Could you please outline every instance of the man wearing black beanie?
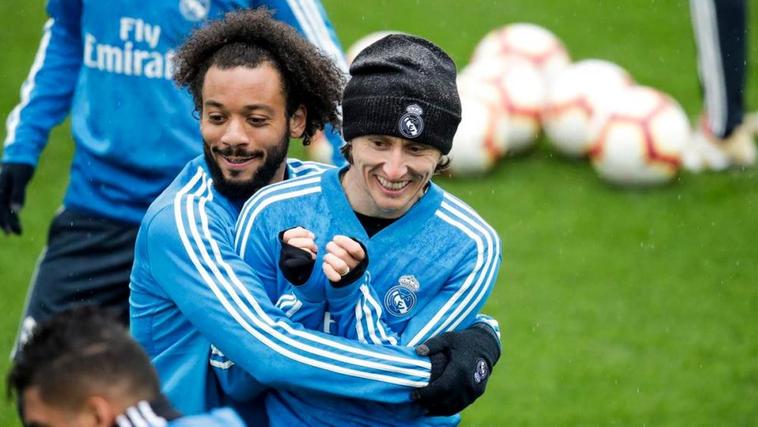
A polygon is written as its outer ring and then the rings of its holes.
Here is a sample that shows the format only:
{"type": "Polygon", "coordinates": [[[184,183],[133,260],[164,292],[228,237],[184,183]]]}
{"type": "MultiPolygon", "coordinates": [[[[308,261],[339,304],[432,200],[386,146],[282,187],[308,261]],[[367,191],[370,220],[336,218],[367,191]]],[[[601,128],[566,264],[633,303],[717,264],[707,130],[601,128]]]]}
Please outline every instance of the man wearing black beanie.
{"type": "MultiPolygon", "coordinates": [[[[500,354],[499,339],[478,313],[494,286],[501,260],[501,245],[497,233],[467,205],[431,182],[432,175],[445,168],[455,132],[461,119],[461,105],[456,86],[456,68],[450,57],[433,43],[415,36],[392,34],[366,48],[353,62],[343,98],[343,131],[347,144],[342,148],[349,166],[267,187],[247,202],[237,226],[238,253],[274,288],[268,292],[286,308],[293,321],[366,343],[415,347],[433,360],[446,360],[448,353],[441,347],[468,347],[467,356],[456,361],[468,375],[457,380],[470,401],[483,393],[489,374],[500,354]],[[271,245],[271,236],[278,236],[279,245],[271,245]],[[469,334],[467,341],[456,338],[462,333],[469,334]]],[[[266,396],[267,411],[272,425],[457,425],[462,401],[428,401],[425,388],[412,394],[420,404],[391,405],[288,390],[274,390],[266,396]],[[428,415],[446,415],[450,417],[430,419],[428,415]]],[[[431,381],[443,374],[432,369],[431,381]]]]}

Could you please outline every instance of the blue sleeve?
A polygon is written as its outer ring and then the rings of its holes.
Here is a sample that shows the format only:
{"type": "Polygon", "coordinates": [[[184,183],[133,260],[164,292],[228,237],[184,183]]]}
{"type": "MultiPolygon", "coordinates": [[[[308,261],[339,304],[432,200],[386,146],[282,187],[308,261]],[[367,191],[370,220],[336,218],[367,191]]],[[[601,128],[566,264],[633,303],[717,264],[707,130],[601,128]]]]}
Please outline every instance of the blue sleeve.
{"type": "MultiPolygon", "coordinates": [[[[226,395],[239,402],[248,401],[258,396],[267,389],[251,375],[228,358],[216,346],[211,346],[211,353],[209,362],[217,378],[220,387],[226,395]]],[[[323,323],[324,309],[324,303],[312,303],[299,299],[295,293],[289,291],[280,297],[275,306],[281,310],[292,322],[302,324],[306,329],[318,330],[323,323]]]]}
{"type": "MultiPolygon", "coordinates": [[[[258,396],[267,388],[258,382],[255,378],[228,358],[216,346],[211,346],[211,353],[209,362],[223,392],[236,401],[241,402],[250,400],[258,396]]],[[[324,309],[325,305],[323,301],[317,303],[301,300],[296,292],[290,291],[280,296],[275,305],[279,309],[293,322],[301,324],[307,329],[318,330],[323,323],[324,309]]]]}
{"type": "Polygon", "coordinates": [[[274,221],[257,221],[250,233],[247,240],[247,249],[241,257],[244,262],[249,265],[266,289],[270,299],[281,310],[294,322],[302,325],[307,329],[320,330],[323,322],[325,307],[325,302],[323,294],[323,284],[318,280],[314,280],[315,274],[305,283],[299,286],[295,286],[287,281],[280,272],[278,267],[281,244],[279,237],[280,232],[290,227],[284,226],[280,229],[276,228],[278,223],[274,221]]]}
{"type": "Polygon", "coordinates": [[[338,289],[327,287],[328,308],[337,324],[338,335],[358,340],[365,343],[416,346],[435,336],[447,331],[464,329],[474,323],[477,319],[479,310],[483,306],[495,283],[501,260],[501,251],[499,238],[493,230],[487,226],[480,235],[470,234],[475,243],[470,246],[467,254],[433,298],[410,319],[401,333],[395,332],[385,323],[381,300],[371,285],[371,273],[367,272],[362,279],[347,287],[338,289]]]}
{"type": "Polygon", "coordinates": [[[40,154],[47,143],[50,131],[66,117],[70,109],[82,61],[82,44],[80,26],[82,5],[80,0],[49,0],[47,7],[49,18],[45,24],[43,35],[30,71],[21,88],[20,102],[11,112],[6,121],[7,134],[4,144],[3,161],[36,165],[40,154]]]}
{"type": "Polygon", "coordinates": [[[502,345],[501,339],[501,335],[500,326],[498,321],[492,317],[488,315],[480,313],[476,317],[474,323],[475,325],[485,327],[492,331],[493,337],[497,340],[499,345],[502,345]]]}
{"type": "Polygon", "coordinates": [[[368,346],[343,338],[308,330],[287,318],[284,313],[273,305],[254,271],[233,251],[231,227],[218,219],[226,214],[213,213],[214,204],[208,204],[207,183],[199,183],[193,188],[190,184],[177,194],[172,206],[159,213],[147,229],[148,255],[151,259],[152,273],[183,314],[203,336],[216,345],[227,357],[252,375],[259,382],[273,388],[306,390],[391,403],[409,402],[412,389],[428,385],[431,366],[429,359],[416,356],[411,348],[368,346]]]}
{"type": "Polygon", "coordinates": [[[211,351],[209,363],[218,381],[220,389],[228,396],[238,402],[243,402],[251,400],[257,397],[266,391],[267,387],[259,382],[251,375],[242,369],[238,368],[234,362],[226,357],[216,346],[211,345],[211,351]]]}

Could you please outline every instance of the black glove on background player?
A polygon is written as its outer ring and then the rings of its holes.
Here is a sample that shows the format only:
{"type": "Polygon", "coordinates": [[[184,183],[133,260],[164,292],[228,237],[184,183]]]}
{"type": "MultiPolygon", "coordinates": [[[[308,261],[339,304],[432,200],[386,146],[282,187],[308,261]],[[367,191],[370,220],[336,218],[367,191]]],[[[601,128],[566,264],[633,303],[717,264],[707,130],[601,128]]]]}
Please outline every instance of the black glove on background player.
{"type": "Polygon", "coordinates": [[[279,233],[279,238],[281,245],[280,257],[279,262],[279,267],[282,273],[287,280],[294,285],[299,286],[304,284],[311,275],[315,262],[310,253],[302,249],[284,242],[283,238],[284,234],[287,230],[284,230],[279,233]]]}
{"type": "Polygon", "coordinates": [[[3,163],[0,167],[0,227],[6,234],[21,234],[22,229],[18,215],[25,201],[25,194],[26,188],[34,173],[34,168],[32,165],[16,163],[3,163]]]}
{"type": "Polygon", "coordinates": [[[432,364],[431,378],[428,386],[413,391],[411,398],[426,409],[429,416],[447,416],[456,414],[472,403],[483,394],[492,369],[500,356],[500,346],[494,332],[486,325],[477,324],[459,332],[448,332],[432,338],[416,348],[417,354],[430,357],[432,364]]]}

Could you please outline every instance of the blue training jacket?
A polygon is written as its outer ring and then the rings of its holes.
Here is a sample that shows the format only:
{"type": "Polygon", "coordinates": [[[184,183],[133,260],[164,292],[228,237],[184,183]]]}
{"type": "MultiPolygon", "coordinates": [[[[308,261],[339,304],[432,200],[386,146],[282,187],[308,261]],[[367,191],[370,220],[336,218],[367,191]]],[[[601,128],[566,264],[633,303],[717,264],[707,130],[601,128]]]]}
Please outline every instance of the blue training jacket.
{"type": "MultiPolygon", "coordinates": [[[[308,330],[292,321],[269,300],[264,287],[251,267],[244,262],[234,250],[234,228],[242,203],[234,204],[215,190],[205,160],[200,155],[188,165],[150,207],[139,229],[130,286],[130,323],[132,334],[151,358],[160,376],[164,393],[182,413],[196,414],[224,404],[217,380],[209,364],[210,346],[214,345],[261,384],[279,389],[294,388],[389,403],[409,403],[412,389],[428,385],[431,368],[429,359],[415,354],[413,348],[398,346],[378,346],[308,330]]],[[[294,177],[322,170],[324,165],[289,160],[288,177],[294,177]]]]}
{"type": "MultiPolygon", "coordinates": [[[[251,265],[266,288],[268,295],[293,321],[369,344],[414,347],[439,334],[472,326],[494,286],[501,261],[501,242],[495,230],[465,203],[431,183],[423,196],[400,218],[370,237],[356,216],[340,183],[340,170],[332,168],[323,172],[271,185],[257,192],[245,205],[238,219],[235,247],[244,261],[251,265]],[[362,242],[367,250],[369,262],[364,276],[350,285],[338,288],[331,286],[321,269],[326,245],[336,235],[350,236],[362,242]],[[314,269],[306,283],[293,287],[278,269],[281,247],[278,237],[280,232],[300,225],[314,233],[318,251],[314,269]]],[[[381,404],[363,399],[347,399],[330,395],[294,390],[274,390],[265,399],[271,426],[391,425],[456,425],[460,418],[427,418],[416,405],[381,404]]],[[[215,356],[210,363],[221,370],[223,366],[215,356]]]]}
{"type": "MultiPolygon", "coordinates": [[[[139,223],[149,205],[190,159],[201,153],[202,147],[197,120],[192,117],[194,106],[188,92],[177,89],[172,79],[172,57],[175,49],[193,29],[232,10],[262,6],[272,9],[276,18],[292,26],[336,61],[343,70],[347,69],[337,38],[318,0],[153,0],[146,2],[119,0],[49,0],[47,6],[49,18],[44,27],[44,33],[30,72],[21,89],[21,101],[8,117],[2,161],[35,165],[48,140],[51,129],[71,113],[75,149],[69,183],[64,202],[67,207],[130,223],[139,223]]],[[[342,143],[340,137],[332,132],[329,139],[337,146],[342,143]]]]}

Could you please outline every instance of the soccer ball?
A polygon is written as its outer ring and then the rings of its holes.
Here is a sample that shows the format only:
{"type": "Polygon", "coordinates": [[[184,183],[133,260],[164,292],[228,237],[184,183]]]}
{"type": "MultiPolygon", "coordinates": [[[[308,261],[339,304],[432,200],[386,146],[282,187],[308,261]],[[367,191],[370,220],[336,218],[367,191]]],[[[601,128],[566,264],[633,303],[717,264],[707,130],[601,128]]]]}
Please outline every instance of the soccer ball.
{"type": "Polygon", "coordinates": [[[500,157],[504,154],[505,146],[503,126],[506,126],[496,100],[477,95],[477,82],[472,81],[459,77],[458,88],[461,99],[462,119],[453,140],[453,144],[449,155],[450,161],[450,170],[453,176],[472,176],[484,174],[492,169],[500,157]]]}
{"type": "Polygon", "coordinates": [[[499,58],[495,58],[487,60],[481,60],[471,64],[462,71],[463,79],[476,82],[474,95],[492,99],[499,106],[498,110],[506,124],[502,129],[505,133],[504,140],[508,154],[517,154],[525,151],[532,147],[540,131],[540,117],[545,101],[545,84],[538,70],[530,64],[522,61],[499,58]]]}
{"type": "Polygon", "coordinates": [[[498,57],[514,60],[522,60],[530,63],[538,69],[548,83],[564,68],[570,63],[570,57],[564,45],[553,33],[542,27],[527,23],[514,23],[489,32],[478,44],[472,57],[472,62],[498,57]]]}
{"type": "Polygon", "coordinates": [[[372,44],[389,35],[394,34],[405,34],[397,31],[378,31],[376,32],[370,33],[362,37],[353,43],[346,52],[346,59],[349,66],[352,63],[359,53],[372,44]]]}
{"type": "Polygon", "coordinates": [[[634,80],[622,67],[608,61],[596,59],[588,59],[572,64],[558,74],[548,90],[546,103],[542,118],[542,125],[551,144],[561,153],[570,157],[582,157],[586,155],[590,144],[590,126],[596,114],[612,101],[615,93],[622,88],[632,85],[634,80]]]}
{"type": "Polygon", "coordinates": [[[665,94],[652,88],[640,86],[632,86],[618,92],[613,104],[606,111],[601,112],[593,126],[593,142],[590,148],[589,155],[593,166],[601,177],[612,183],[622,185],[647,185],[660,184],[671,180],[676,174],[680,166],[683,150],[690,135],[689,122],[684,112],[677,102],[665,94]]]}

